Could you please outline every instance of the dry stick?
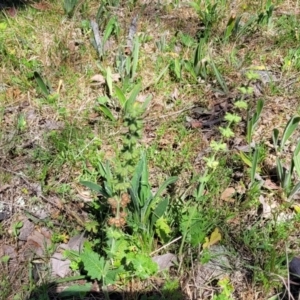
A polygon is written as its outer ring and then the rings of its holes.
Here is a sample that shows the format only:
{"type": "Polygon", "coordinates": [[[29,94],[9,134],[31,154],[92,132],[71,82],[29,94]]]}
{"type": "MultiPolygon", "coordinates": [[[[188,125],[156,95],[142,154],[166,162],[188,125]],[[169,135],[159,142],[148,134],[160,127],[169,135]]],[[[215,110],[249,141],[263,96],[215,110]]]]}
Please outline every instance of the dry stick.
{"type": "Polygon", "coordinates": [[[156,253],[159,252],[170,245],[174,243],[182,238],[182,236],[179,237],[166,244],[160,248],[150,253],[150,257],[151,256],[156,253]]]}
{"type": "Polygon", "coordinates": [[[98,52],[99,58],[101,58],[103,53],[102,52],[103,47],[102,44],[101,38],[99,32],[99,28],[98,23],[94,20],[90,20],[90,22],[93,32],[96,45],[96,46],[98,52]]]}
{"type": "Polygon", "coordinates": [[[289,288],[289,283],[287,284],[284,278],[281,276],[277,274],[273,273],[270,273],[273,275],[278,277],[283,283],[285,287],[287,292],[288,292],[288,299],[291,300],[295,300],[295,299],[288,288],[289,288]]]}
{"type": "Polygon", "coordinates": [[[70,210],[66,207],[62,208],[61,206],[56,203],[50,200],[46,197],[42,195],[40,191],[37,190],[27,179],[22,173],[18,173],[0,166],[0,170],[1,169],[12,174],[17,176],[21,178],[32,191],[45,202],[50,204],[60,210],[62,209],[72,216],[77,222],[79,225],[84,227],[84,223],[81,219],[77,214],[70,210]]]}

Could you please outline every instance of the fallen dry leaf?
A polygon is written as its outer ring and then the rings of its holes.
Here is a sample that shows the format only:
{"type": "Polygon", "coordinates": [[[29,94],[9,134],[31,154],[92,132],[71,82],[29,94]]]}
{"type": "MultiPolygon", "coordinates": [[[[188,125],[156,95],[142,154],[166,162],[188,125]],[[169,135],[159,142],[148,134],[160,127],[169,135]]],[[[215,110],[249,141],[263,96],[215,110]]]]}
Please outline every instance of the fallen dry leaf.
{"type": "Polygon", "coordinates": [[[21,229],[20,230],[19,237],[18,235],[19,240],[23,241],[27,241],[27,238],[31,235],[34,230],[34,224],[27,219],[23,221],[23,225],[21,229]]]}
{"type": "MultiPolygon", "coordinates": [[[[93,76],[92,75],[91,80],[92,82],[96,82],[100,84],[105,84],[106,80],[104,76],[100,74],[97,74],[93,76]]],[[[118,82],[120,79],[120,75],[117,73],[115,73],[111,75],[112,81],[113,82],[118,82]]]]}
{"type": "Polygon", "coordinates": [[[57,252],[58,253],[54,253],[50,260],[51,267],[52,273],[53,276],[57,276],[56,275],[62,278],[64,278],[70,271],[70,267],[71,261],[67,259],[64,258],[62,254],[57,252]]]}
{"type": "Polygon", "coordinates": [[[264,181],[264,185],[263,186],[268,189],[271,190],[278,190],[279,188],[280,187],[269,179],[267,179],[264,181]]]}
{"type": "Polygon", "coordinates": [[[171,253],[166,253],[166,254],[154,256],[152,259],[153,261],[157,263],[160,271],[168,269],[174,265],[177,261],[177,256],[171,253]]]}
{"type": "Polygon", "coordinates": [[[225,189],[221,195],[220,199],[227,202],[234,202],[233,196],[236,192],[236,191],[233,187],[229,187],[225,189]]]}

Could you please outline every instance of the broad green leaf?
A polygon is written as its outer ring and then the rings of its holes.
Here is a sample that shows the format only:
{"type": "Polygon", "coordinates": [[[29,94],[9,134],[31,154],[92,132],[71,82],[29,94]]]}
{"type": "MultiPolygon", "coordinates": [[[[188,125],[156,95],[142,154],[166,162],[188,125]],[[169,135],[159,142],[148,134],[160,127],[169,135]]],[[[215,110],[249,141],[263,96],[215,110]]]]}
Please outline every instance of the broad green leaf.
{"type": "Polygon", "coordinates": [[[153,197],[151,194],[145,202],[141,211],[142,216],[144,220],[147,220],[150,215],[153,204],[161,194],[166,188],[169,185],[175,182],[178,178],[177,176],[172,176],[174,177],[169,177],[159,188],[155,195],[153,197]]]}
{"type": "Polygon", "coordinates": [[[107,117],[112,121],[116,121],[116,120],[109,108],[106,108],[108,107],[104,105],[100,105],[99,107],[99,111],[100,109],[104,114],[107,117]]]}
{"type": "Polygon", "coordinates": [[[133,105],[136,100],[137,96],[139,93],[141,89],[141,83],[137,83],[139,84],[136,84],[132,91],[130,96],[128,100],[126,101],[125,108],[125,113],[128,113],[130,109],[133,105]]]}
{"type": "Polygon", "coordinates": [[[252,163],[248,156],[246,156],[242,151],[241,153],[240,151],[239,156],[242,160],[247,166],[252,167],[252,163]]]}
{"type": "Polygon", "coordinates": [[[293,155],[296,156],[300,153],[300,140],[297,144],[297,145],[294,151],[293,155]]]}
{"type": "Polygon", "coordinates": [[[114,29],[116,20],[115,18],[110,18],[109,21],[106,26],[104,33],[103,39],[103,43],[105,43],[109,38],[114,29]]]}
{"type": "Polygon", "coordinates": [[[140,180],[140,197],[143,203],[144,204],[147,198],[152,196],[152,194],[150,190],[149,179],[149,173],[148,169],[147,160],[145,153],[143,153],[142,157],[143,163],[143,167],[140,180]]]}
{"type": "Polygon", "coordinates": [[[298,176],[300,177],[300,155],[298,154],[299,155],[294,155],[293,159],[295,168],[298,176]]]}
{"type": "Polygon", "coordinates": [[[155,209],[153,210],[152,214],[152,218],[151,222],[153,226],[157,220],[162,217],[165,212],[166,212],[169,202],[170,201],[166,198],[162,200],[157,204],[157,205],[155,209]]]}
{"type": "Polygon", "coordinates": [[[280,146],[282,150],[284,146],[287,141],[293,133],[298,126],[298,125],[300,121],[300,117],[292,117],[287,124],[283,133],[282,139],[280,145],[280,146]]]}
{"type": "Polygon", "coordinates": [[[105,261],[104,263],[104,258],[99,256],[98,254],[92,251],[84,251],[80,256],[81,259],[85,269],[88,275],[92,280],[95,279],[100,280],[107,274],[104,274],[104,267],[105,261]]]}
{"type": "Polygon", "coordinates": [[[155,81],[154,85],[158,84],[158,83],[164,74],[165,74],[169,67],[169,63],[160,73],[156,78],[155,81]]]}
{"type": "Polygon", "coordinates": [[[253,159],[251,165],[251,182],[253,183],[255,180],[255,175],[257,170],[258,160],[259,154],[259,150],[257,147],[254,152],[253,159]]]}
{"type": "Polygon", "coordinates": [[[107,67],[106,72],[106,81],[108,88],[109,92],[109,96],[112,96],[112,73],[110,67],[107,67]]]}
{"type": "Polygon", "coordinates": [[[193,80],[197,80],[197,74],[196,74],[194,69],[190,62],[189,61],[185,61],[184,64],[185,69],[187,70],[190,75],[195,79],[193,80]]]}
{"type": "Polygon", "coordinates": [[[178,58],[177,57],[174,61],[174,71],[177,78],[178,79],[182,78],[181,77],[181,67],[180,62],[178,58]]]}
{"type": "Polygon", "coordinates": [[[290,166],[289,170],[285,170],[287,169],[283,168],[284,179],[283,182],[283,188],[285,189],[286,193],[289,193],[292,185],[292,178],[294,167],[294,161],[292,160],[290,164],[290,166]]]}
{"type": "Polygon", "coordinates": [[[284,178],[284,176],[283,167],[279,158],[276,158],[276,168],[278,177],[280,182],[283,182],[284,178]]]}
{"type": "Polygon", "coordinates": [[[262,111],[264,105],[264,101],[261,99],[259,99],[257,103],[256,111],[254,115],[254,126],[256,126],[262,111]]]}
{"type": "Polygon", "coordinates": [[[228,41],[229,37],[230,37],[235,26],[236,17],[235,15],[231,15],[228,22],[227,22],[224,38],[225,41],[228,41]]]}
{"type": "Polygon", "coordinates": [[[97,184],[94,183],[89,181],[80,181],[80,185],[81,184],[87,187],[93,191],[96,192],[103,194],[103,191],[102,187],[97,184]]]}
{"type": "Polygon", "coordinates": [[[126,102],[126,98],[124,94],[121,89],[117,86],[116,85],[114,86],[115,96],[118,98],[121,108],[124,108],[126,102]]]}
{"type": "Polygon", "coordinates": [[[148,95],[144,102],[143,101],[142,107],[141,107],[143,112],[146,110],[152,98],[152,95],[148,95]]]}
{"type": "Polygon", "coordinates": [[[279,134],[279,130],[276,128],[274,128],[272,134],[272,138],[274,147],[276,152],[277,152],[278,144],[279,134]]]}
{"type": "Polygon", "coordinates": [[[92,283],[85,283],[84,285],[78,284],[73,285],[63,290],[62,292],[58,294],[59,299],[65,299],[63,298],[72,299],[75,297],[75,298],[84,299],[86,294],[91,291],[92,285],[92,283]]]}
{"type": "Polygon", "coordinates": [[[178,178],[177,176],[172,176],[170,177],[160,186],[158,190],[154,196],[154,198],[160,197],[160,196],[162,193],[166,188],[167,187],[172,184],[176,182],[178,178]]]}
{"type": "Polygon", "coordinates": [[[38,72],[34,72],[34,77],[37,83],[40,90],[44,95],[45,96],[49,96],[50,94],[50,92],[47,86],[42,78],[38,72]]]}
{"type": "Polygon", "coordinates": [[[101,5],[100,5],[96,15],[96,22],[99,23],[101,22],[101,18],[105,17],[104,16],[105,7],[104,7],[106,3],[104,2],[102,2],[101,5]]]}
{"type": "Polygon", "coordinates": [[[106,96],[101,96],[97,98],[98,103],[102,105],[105,105],[107,102],[108,104],[109,98],[106,96]]]}
{"type": "Polygon", "coordinates": [[[225,93],[227,94],[228,92],[228,88],[225,81],[222,76],[218,69],[213,61],[214,60],[210,60],[210,65],[211,65],[215,75],[217,79],[217,80],[225,93]]]}
{"type": "Polygon", "coordinates": [[[300,182],[298,182],[293,188],[289,195],[288,199],[291,200],[300,190],[300,182]]]}

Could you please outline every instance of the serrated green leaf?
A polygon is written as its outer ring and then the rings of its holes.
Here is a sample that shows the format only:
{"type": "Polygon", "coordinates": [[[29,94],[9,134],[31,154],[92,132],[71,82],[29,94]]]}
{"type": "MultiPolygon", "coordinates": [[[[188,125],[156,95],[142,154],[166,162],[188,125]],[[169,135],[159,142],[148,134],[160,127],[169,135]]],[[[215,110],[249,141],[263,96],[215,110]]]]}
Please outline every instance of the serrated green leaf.
{"type": "Polygon", "coordinates": [[[99,256],[98,254],[92,251],[84,251],[80,256],[81,259],[84,266],[84,268],[90,278],[93,279],[101,280],[106,274],[104,274],[104,258],[99,256]]]}

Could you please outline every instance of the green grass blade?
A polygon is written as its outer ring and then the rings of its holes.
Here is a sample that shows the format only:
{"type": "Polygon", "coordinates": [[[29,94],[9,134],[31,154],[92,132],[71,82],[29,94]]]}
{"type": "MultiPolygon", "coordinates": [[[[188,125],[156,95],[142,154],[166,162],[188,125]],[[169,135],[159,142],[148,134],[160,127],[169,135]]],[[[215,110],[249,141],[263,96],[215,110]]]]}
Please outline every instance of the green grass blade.
{"type": "Polygon", "coordinates": [[[275,150],[276,153],[278,148],[279,135],[279,131],[276,127],[274,130],[273,128],[272,137],[273,143],[275,150]]]}
{"type": "Polygon", "coordinates": [[[300,182],[298,182],[293,188],[288,197],[288,200],[291,200],[295,195],[296,194],[300,191],[300,182]]]}
{"type": "Polygon", "coordinates": [[[256,111],[253,118],[254,118],[254,127],[256,126],[259,119],[264,105],[264,101],[261,99],[259,99],[257,103],[256,111]]]}
{"type": "Polygon", "coordinates": [[[103,37],[103,44],[108,40],[114,29],[116,20],[115,18],[110,18],[110,19],[106,26],[103,37]]]}
{"type": "Polygon", "coordinates": [[[300,117],[292,117],[287,124],[283,133],[282,139],[280,145],[280,147],[282,150],[287,141],[293,133],[298,126],[298,125],[300,121],[300,117]]]}
{"type": "Polygon", "coordinates": [[[50,92],[47,86],[42,78],[38,72],[34,72],[34,77],[37,83],[40,90],[44,95],[45,96],[49,96],[50,94],[50,92]]]}
{"type": "Polygon", "coordinates": [[[279,158],[276,158],[276,168],[278,177],[280,182],[282,183],[284,178],[283,167],[279,158]]]}
{"type": "Polygon", "coordinates": [[[110,67],[107,67],[106,72],[106,82],[109,92],[109,96],[112,96],[112,73],[110,67]]]}
{"type": "Polygon", "coordinates": [[[166,188],[167,187],[177,181],[178,177],[177,176],[173,176],[171,177],[170,177],[160,186],[158,190],[154,196],[154,198],[159,197],[161,194],[166,188]]]}
{"type": "Polygon", "coordinates": [[[294,156],[298,155],[300,151],[300,140],[297,144],[297,145],[294,151],[294,156]]]}
{"type": "Polygon", "coordinates": [[[97,184],[94,183],[89,181],[80,181],[80,185],[81,184],[93,191],[99,193],[104,196],[107,196],[107,194],[102,187],[97,184]]]}
{"type": "Polygon", "coordinates": [[[256,148],[255,149],[252,162],[251,167],[251,183],[254,183],[255,179],[255,175],[257,170],[258,160],[259,154],[259,150],[260,149],[256,148]]]}
{"type": "Polygon", "coordinates": [[[101,110],[105,116],[109,118],[110,120],[114,122],[115,120],[116,122],[116,120],[109,108],[108,108],[104,105],[100,105],[99,108],[99,110],[101,110]]]}
{"type": "Polygon", "coordinates": [[[170,201],[166,198],[162,200],[158,203],[158,204],[154,210],[152,214],[151,221],[151,225],[153,226],[158,219],[163,216],[167,209],[169,202],[170,201]]]}
{"type": "Polygon", "coordinates": [[[294,155],[293,159],[295,168],[298,176],[300,177],[300,155],[298,154],[299,155],[294,155]]]}
{"type": "Polygon", "coordinates": [[[220,85],[225,93],[228,94],[228,88],[222,76],[216,66],[214,62],[212,61],[214,60],[210,60],[210,64],[213,70],[217,80],[220,85]]]}

